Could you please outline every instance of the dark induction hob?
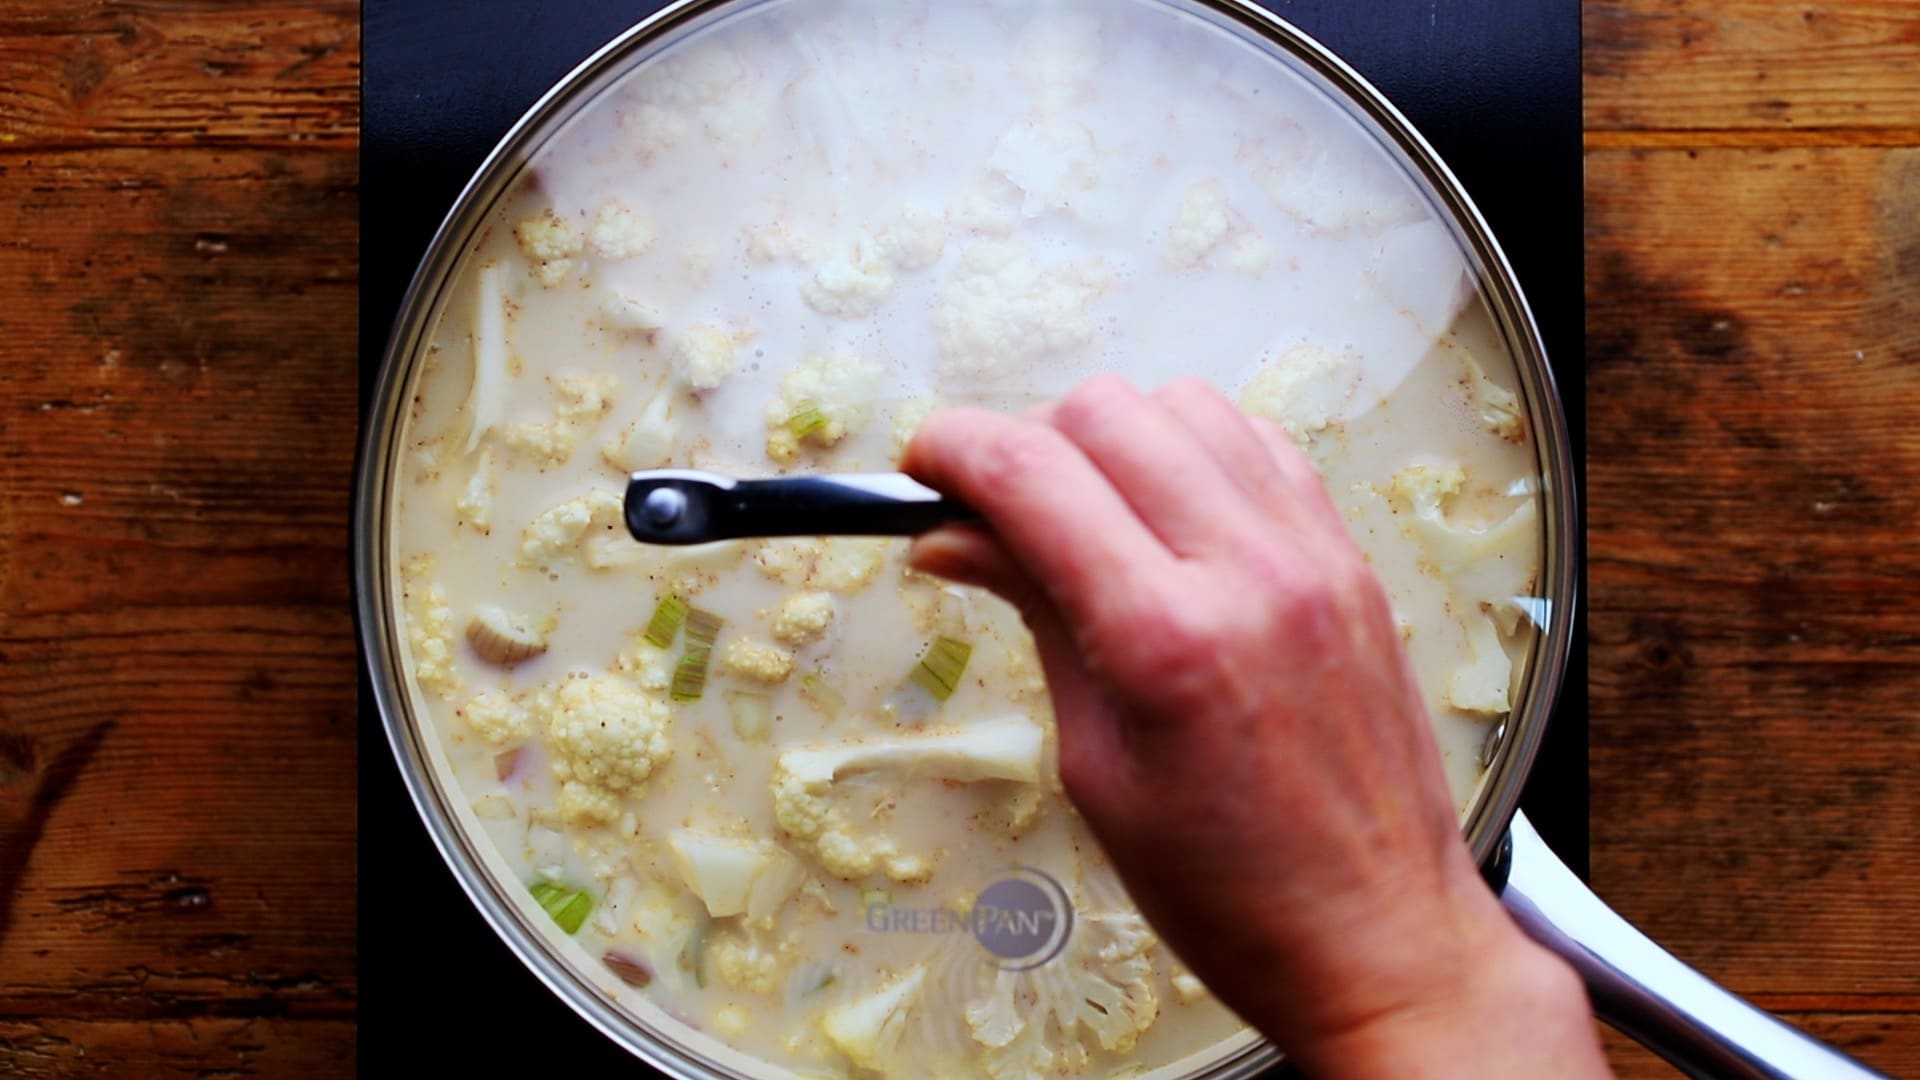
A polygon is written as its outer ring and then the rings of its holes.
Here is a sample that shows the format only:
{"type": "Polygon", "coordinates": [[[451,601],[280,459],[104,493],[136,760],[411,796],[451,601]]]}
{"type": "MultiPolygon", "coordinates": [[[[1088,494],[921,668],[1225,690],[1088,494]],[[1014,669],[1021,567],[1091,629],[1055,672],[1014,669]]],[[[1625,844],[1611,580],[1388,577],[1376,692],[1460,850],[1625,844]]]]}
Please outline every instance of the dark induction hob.
{"type": "MultiPolygon", "coordinates": [[[[1544,333],[1574,430],[1574,461],[1584,462],[1582,219],[1579,5],[1575,0],[1377,0],[1266,0],[1268,6],[1316,36],[1381,88],[1431,141],[1469,189],[1514,263],[1544,333]]],[[[362,292],[360,385],[367,394],[399,299],[434,230],[472,171],[520,113],[587,54],[662,3],[657,0],[465,0],[366,0],[363,10],[362,292]]],[[[467,902],[429,841],[403,791],[372,703],[361,694],[360,1063],[374,1075],[391,1053],[427,1051],[442,1073],[482,1075],[650,1075],[551,996],[498,941],[467,902]]],[[[1524,805],[1547,840],[1578,870],[1587,863],[1585,648],[1577,648],[1566,694],[1524,805]]]]}

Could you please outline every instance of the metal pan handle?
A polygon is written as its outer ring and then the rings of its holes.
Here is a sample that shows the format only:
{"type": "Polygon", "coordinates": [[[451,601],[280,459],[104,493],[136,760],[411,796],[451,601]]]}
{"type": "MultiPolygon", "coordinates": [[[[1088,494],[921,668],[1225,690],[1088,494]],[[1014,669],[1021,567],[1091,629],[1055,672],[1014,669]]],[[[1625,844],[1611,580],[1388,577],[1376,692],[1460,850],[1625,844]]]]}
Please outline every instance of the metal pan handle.
{"type": "Polygon", "coordinates": [[[1597,1016],[1669,1061],[1689,1076],[1765,1080],[1849,1080],[1884,1076],[1758,1009],[1676,959],[1609,908],[1552,853],[1524,815],[1516,814],[1490,875],[1501,892],[1503,903],[1527,934],[1571,963],[1584,981],[1597,1016]]]}

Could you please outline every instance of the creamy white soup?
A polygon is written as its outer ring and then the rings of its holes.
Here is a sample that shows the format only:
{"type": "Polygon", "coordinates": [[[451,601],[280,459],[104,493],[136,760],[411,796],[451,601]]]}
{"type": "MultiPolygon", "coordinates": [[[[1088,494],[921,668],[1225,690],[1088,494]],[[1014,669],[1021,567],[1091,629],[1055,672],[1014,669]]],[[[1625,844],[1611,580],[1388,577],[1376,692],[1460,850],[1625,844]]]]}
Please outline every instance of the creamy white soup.
{"type": "Polygon", "coordinates": [[[619,507],[629,470],[688,466],[740,476],[886,470],[930,411],[961,403],[1013,411],[1108,370],[1147,386],[1198,373],[1286,429],[1311,455],[1393,600],[1462,812],[1479,792],[1478,748],[1520,688],[1541,545],[1535,451],[1509,359],[1446,222],[1363,129],[1294,73],[1218,29],[1157,3],[874,3],[761,4],[654,56],[549,141],[470,243],[415,375],[394,488],[391,551],[414,712],[461,822],[560,954],[643,1023],[746,1074],[1025,1077],[1183,1071],[1253,1038],[1143,923],[1056,781],[1054,721],[1029,635],[996,598],[907,571],[903,541],[852,538],[751,541],[686,549],[644,547],[627,537],[619,507]],[[985,945],[982,891],[1016,873],[1041,874],[1067,896],[1051,960],[1023,968],[985,945]]]}

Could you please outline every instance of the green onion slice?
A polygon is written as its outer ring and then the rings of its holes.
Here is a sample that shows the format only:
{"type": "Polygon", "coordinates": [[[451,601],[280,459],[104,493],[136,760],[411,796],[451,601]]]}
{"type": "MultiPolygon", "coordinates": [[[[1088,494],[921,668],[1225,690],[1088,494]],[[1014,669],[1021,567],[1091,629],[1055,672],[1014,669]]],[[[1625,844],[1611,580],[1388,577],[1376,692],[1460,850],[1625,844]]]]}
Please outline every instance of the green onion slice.
{"type": "Polygon", "coordinates": [[[592,897],[588,893],[551,882],[537,882],[530,887],[531,895],[563,931],[571,935],[579,930],[594,906],[592,897]]]}
{"type": "Polygon", "coordinates": [[[661,649],[670,648],[690,610],[685,601],[676,595],[667,593],[656,605],[644,635],[644,641],[661,649]]]}
{"type": "Polygon", "coordinates": [[[787,419],[787,429],[797,439],[803,439],[827,426],[829,419],[813,402],[803,402],[787,419]]]}
{"type": "Polygon", "coordinates": [[[909,677],[910,681],[941,701],[948,699],[957,687],[969,662],[973,648],[971,644],[954,638],[939,637],[929,647],[909,677]]]}
{"type": "Polygon", "coordinates": [[[711,658],[712,645],[724,623],[723,618],[702,609],[689,608],[685,616],[686,647],[676,667],[670,687],[670,695],[673,700],[683,702],[698,700],[703,695],[711,658]]]}

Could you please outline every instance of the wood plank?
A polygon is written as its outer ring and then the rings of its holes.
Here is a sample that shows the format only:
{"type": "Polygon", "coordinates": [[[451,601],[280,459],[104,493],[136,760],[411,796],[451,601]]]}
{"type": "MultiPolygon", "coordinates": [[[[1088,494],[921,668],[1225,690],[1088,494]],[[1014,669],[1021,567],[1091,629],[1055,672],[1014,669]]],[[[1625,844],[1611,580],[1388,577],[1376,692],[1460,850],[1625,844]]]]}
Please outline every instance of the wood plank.
{"type": "Polygon", "coordinates": [[[277,0],[240,6],[216,0],[180,3],[155,0],[90,0],[86,2],[16,3],[0,6],[0,152],[53,146],[204,145],[286,146],[318,143],[344,148],[357,146],[359,59],[358,5],[352,0],[277,0]]]}
{"type": "MultiPolygon", "coordinates": [[[[0,858],[0,1074],[38,1076],[93,1070],[118,1075],[350,1075],[355,990],[355,683],[346,548],[356,398],[357,164],[351,149],[165,149],[16,147],[0,161],[0,294],[24,299],[0,313],[0,858]]],[[[182,18],[212,17],[191,5],[182,18]]]]}
{"type": "Polygon", "coordinates": [[[1779,0],[1594,0],[1583,5],[1584,122],[1589,129],[1889,128],[1920,133],[1920,6],[1909,0],[1848,0],[1844,3],[1786,3],[1779,0]]]}
{"type": "MultiPolygon", "coordinates": [[[[1911,1013],[1817,1013],[1782,1013],[1783,1018],[1817,1038],[1840,1049],[1889,1076],[1920,1076],[1920,1024],[1911,1013]]],[[[1612,1030],[1604,1031],[1607,1055],[1620,1080],[1671,1080],[1680,1074],[1655,1055],[1612,1030]]]]}
{"type": "Polygon", "coordinates": [[[84,1073],[110,1072],[116,1062],[139,1062],[141,1078],[196,1080],[254,1076],[351,1076],[354,1069],[354,1033],[351,1021],[271,1018],[204,1018],[154,1021],[26,1020],[0,1018],[0,1070],[19,1080],[45,1080],[84,1073]]]}
{"type": "Polygon", "coordinates": [[[1881,1033],[1892,1071],[1913,1071],[1920,1051],[1920,937],[1920,773],[1909,767],[1920,729],[1920,557],[1920,375],[1920,149],[1610,150],[1588,152],[1588,386],[1593,835],[1595,885],[1612,904],[1663,944],[1737,991],[1821,1015],[1823,1001],[1870,1007],[1830,1029],[1850,1039],[1881,1033]]]}

